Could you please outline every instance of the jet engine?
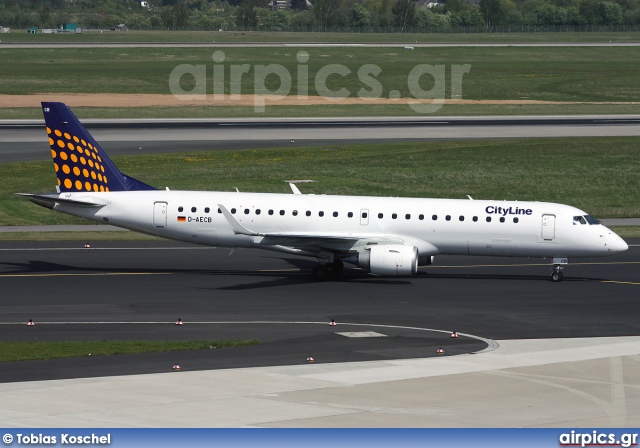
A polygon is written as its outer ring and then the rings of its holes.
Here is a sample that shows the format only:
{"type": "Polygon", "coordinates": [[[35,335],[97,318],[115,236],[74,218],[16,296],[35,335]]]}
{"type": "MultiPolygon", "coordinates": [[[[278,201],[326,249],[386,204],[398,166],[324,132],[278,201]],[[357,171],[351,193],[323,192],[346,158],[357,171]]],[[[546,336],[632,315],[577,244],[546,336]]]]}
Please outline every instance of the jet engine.
{"type": "Polygon", "coordinates": [[[378,246],[372,246],[368,249],[359,253],[357,265],[375,275],[388,276],[409,276],[417,273],[418,265],[418,250],[415,246],[399,245],[380,245],[378,246]]]}

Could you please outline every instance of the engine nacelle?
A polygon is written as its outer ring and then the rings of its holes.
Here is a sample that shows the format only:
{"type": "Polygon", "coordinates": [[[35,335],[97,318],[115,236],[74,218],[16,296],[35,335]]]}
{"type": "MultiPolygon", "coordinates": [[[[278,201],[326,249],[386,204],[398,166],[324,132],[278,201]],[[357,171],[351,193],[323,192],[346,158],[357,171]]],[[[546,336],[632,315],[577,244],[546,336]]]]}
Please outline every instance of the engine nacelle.
{"type": "Polygon", "coordinates": [[[378,246],[371,246],[371,248],[360,253],[358,259],[358,266],[369,271],[372,274],[384,276],[409,276],[417,273],[418,265],[418,250],[415,246],[399,245],[380,245],[378,246]]]}

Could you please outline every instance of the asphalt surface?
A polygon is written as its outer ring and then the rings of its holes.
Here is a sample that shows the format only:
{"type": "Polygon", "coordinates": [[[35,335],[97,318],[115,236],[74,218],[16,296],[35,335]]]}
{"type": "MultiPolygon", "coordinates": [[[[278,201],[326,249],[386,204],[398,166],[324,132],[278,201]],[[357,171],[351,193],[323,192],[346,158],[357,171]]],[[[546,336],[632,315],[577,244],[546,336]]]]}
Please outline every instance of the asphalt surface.
{"type": "Polygon", "coordinates": [[[158,340],[259,338],[260,346],[197,351],[99,357],[5,363],[0,371],[0,382],[5,382],[165,372],[176,362],[188,370],[301,364],[309,355],[324,363],[435,357],[437,348],[445,348],[446,356],[480,351],[489,347],[485,340],[599,337],[637,335],[639,331],[640,241],[631,241],[628,252],[612,257],[571,261],[562,283],[550,282],[548,260],[477,257],[436,257],[436,264],[420,270],[419,276],[408,278],[377,278],[349,268],[341,280],[316,284],[309,276],[315,261],[256,250],[229,251],[158,240],[150,242],[100,242],[85,250],[82,243],[1,242],[0,247],[0,286],[2,290],[0,334],[1,341],[39,341],[126,339],[158,340]],[[349,338],[337,332],[376,332],[386,337],[349,338]],[[462,336],[456,340],[448,337],[453,329],[462,336]],[[332,318],[338,323],[335,327],[327,325],[332,318]],[[185,324],[174,325],[179,317],[185,324]],[[25,325],[30,318],[36,325],[25,325]]]}
{"type": "MultiPolygon", "coordinates": [[[[85,125],[107,153],[113,156],[135,154],[184,152],[182,151],[256,149],[289,146],[303,147],[307,146],[440,140],[552,137],[640,136],[640,115],[603,116],[497,117],[408,117],[392,118],[386,117],[339,119],[249,119],[213,120],[87,120],[85,125]]],[[[49,159],[49,149],[41,120],[5,120],[0,123],[0,163],[49,159]]]]}

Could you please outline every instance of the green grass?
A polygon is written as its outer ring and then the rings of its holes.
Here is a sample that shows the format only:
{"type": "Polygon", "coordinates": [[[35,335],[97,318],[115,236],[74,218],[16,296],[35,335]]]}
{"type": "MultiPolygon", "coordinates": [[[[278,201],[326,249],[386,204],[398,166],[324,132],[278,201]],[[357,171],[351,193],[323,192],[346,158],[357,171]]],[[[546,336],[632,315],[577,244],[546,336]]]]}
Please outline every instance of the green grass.
{"type": "MultiPolygon", "coordinates": [[[[450,97],[451,78],[450,69],[452,65],[471,64],[471,71],[462,78],[462,98],[469,99],[504,100],[515,99],[562,101],[628,102],[640,100],[640,90],[636,87],[640,68],[640,53],[635,47],[501,47],[469,48],[465,47],[419,48],[410,51],[402,48],[312,47],[304,49],[309,53],[309,95],[318,95],[314,81],[317,71],[329,64],[342,64],[352,71],[347,76],[331,75],[326,86],[333,91],[346,88],[354,98],[361,89],[370,90],[370,84],[360,80],[358,69],[365,64],[375,64],[383,70],[376,78],[382,86],[382,97],[388,98],[391,90],[398,90],[403,98],[414,97],[407,84],[409,73],[419,64],[444,65],[446,69],[445,97],[450,97]]],[[[64,92],[87,93],[140,93],[170,94],[169,75],[178,64],[206,65],[207,69],[207,92],[213,93],[212,49],[208,48],[108,48],[66,49],[0,49],[0,58],[3,62],[0,74],[0,91],[16,94],[30,94],[64,92]]],[[[282,64],[292,76],[291,95],[297,92],[297,48],[224,48],[227,77],[226,88],[229,93],[230,65],[247,64],[251,65],[282,64]]],[[[254,92],[253,70],[242,78],[242,93],[250,94],[254,92]]],[[[421,89],[430,90],[434,84],[429,75],[421,77],[421,89]]],[[[281,84],[278,76],[268,76],[267,87],[274,90],[281,84]]],[[[186,90],[194,83],[193,77],[184,76],[186,90]]]]}
{"type": "MultiPolygon", "coordinates": [[[[466,198],[467,193],[477,199],[547,201],[574,205],[599,218],[640,217],[638,162],[640,158],[640,137],[607,137],[602,138],[524,139],[485,141],[458,141],[403,143],[368,145],[340,145],[298,148],[223,151],[114,157],[114,161],[123,172],[159,188],[169,187],[173,190],[207,190],[234,191],[236,186],[242,191],[291,193],[285,179],[312,179],[318,182],[300,186],[303,193],[357,195],[466,198]]],[[[88,223],[82,220],[30,204],[27,199],[14,195],[15,192],[35,193],[52,191],[55,179],[51,161],[14,163],[0,165],[0,225],[69,224],[88,223]]]]}
{"type": "Polygon", "coordinates": [[[49,342],[6,342],[0,341],[0,362],[7,362],[93,356],[110,356],[114,355],[156,352],[165,352],[246,346],[260,344],[256,338],[248,340],[197,340],[175,341],[85,341],[49,342]]]}
{"type": "MultiPolygon", "coordinates": [[[[264,112],[255,112],[253,107],[230,106],[226,107],[122,107],[108,108],[74,107],[73,111],[80,119],[143,118],[221,118],[310,117],[424,116],[406,105],[367,105],[285,106],[267,105],[264,112]]],[[[508,116],[519,115],[569,115],[638,114],[640,106],[633,104],[624,105],[576,104],[574,105],[444,105],[441,109],[429,116],[475,116],[498,115],[508,116]]],[[[42,112],[39,108],[0,108],[0,119],[33,119],[42,120],[42,112]]]]}
{"type": "Polygon", "coordinates": [[[368,33],[310,32],[239,32],[227,31],[223,32],[213,31],[159,31],[97,32],[85,31],[82,35],[62,34],[51,35],[39,34],[27,34],[25,30],[12,29],[12,33],[0,35],[1,42],[62,42],[66,43],[81,42],[223,42],[319,42],[334,43],[347,42],[380,43],[451,42],[508,43],[514,42],[635,42],[640,41],[640,32],[549,32],[529,33],[525,32],[501,33],[368,33]]]}
{"type": "MultiPolygon", "coordinates": [[[[56,231],[52,232],[0,232],[0,241],[80,241],[84,242],[107,241],[127,241],[156,240],[159,238],[135,232],[129,231],[81,231],[77,232],[65,231],[56,231]]],[[[93,224],[93,223],[85,221],[81,221],[82,224],[93,224]]]]}

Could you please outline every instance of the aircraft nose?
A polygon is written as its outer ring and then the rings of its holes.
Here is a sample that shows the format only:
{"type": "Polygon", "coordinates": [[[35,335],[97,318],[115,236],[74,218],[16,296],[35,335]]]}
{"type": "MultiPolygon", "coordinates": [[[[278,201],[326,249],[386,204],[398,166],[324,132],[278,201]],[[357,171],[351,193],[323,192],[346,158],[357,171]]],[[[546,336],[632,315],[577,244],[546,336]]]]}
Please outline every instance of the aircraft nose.
{"type": "Polygon", "coordinates": [[[612,232],[611,237],[607,243],[607,247],[611,253],[619,253],[628,250],[628,244],[619,236],[612,232]]]}

